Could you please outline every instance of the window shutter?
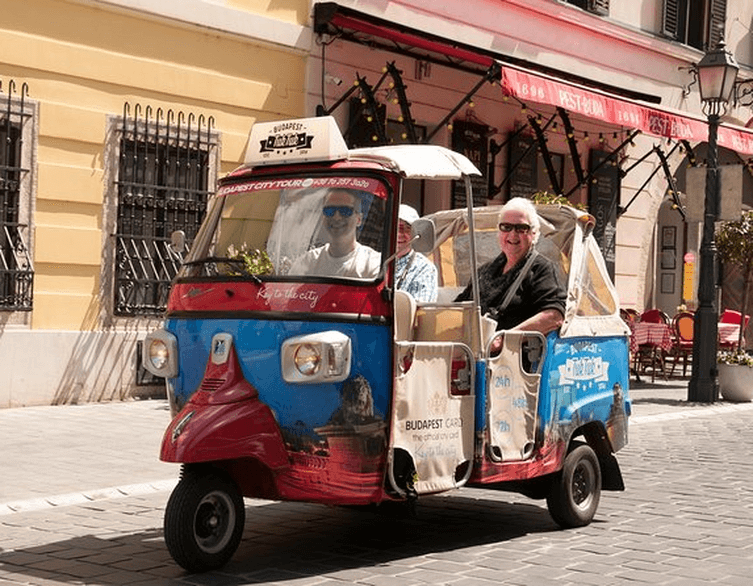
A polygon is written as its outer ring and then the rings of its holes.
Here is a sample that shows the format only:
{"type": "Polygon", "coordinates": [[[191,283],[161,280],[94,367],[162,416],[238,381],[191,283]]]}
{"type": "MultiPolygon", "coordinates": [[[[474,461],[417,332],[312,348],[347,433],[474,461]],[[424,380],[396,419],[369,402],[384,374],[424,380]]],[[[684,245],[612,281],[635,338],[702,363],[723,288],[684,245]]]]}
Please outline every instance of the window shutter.
{"type": "Polygon", "coordinates": [[[673,39],[677,39],[679,31],[679,0],[664,0],[663,11],[663,19],[662,34],[673,39]]]}
{"type": "Polygon", "coordinates": [[[589,0],[589,10],[594,13],[599,15],[608,16],[609,14],[609,0],[589,0]]]}
{"type": "Polygon", "coordinates": [[[711,0],[710,18],[709,44],[708,49],[712,49],[716,47],[720,40],[724,37],[726,18],[726,8],[727,0],[711,0]]]}

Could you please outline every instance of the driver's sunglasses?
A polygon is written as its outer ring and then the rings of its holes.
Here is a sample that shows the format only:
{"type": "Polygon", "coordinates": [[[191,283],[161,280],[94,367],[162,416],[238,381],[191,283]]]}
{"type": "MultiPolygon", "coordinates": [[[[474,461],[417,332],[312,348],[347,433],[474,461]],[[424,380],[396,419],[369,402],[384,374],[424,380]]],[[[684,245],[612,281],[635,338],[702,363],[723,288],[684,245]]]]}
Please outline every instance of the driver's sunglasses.
{"type": "Polygon", "coordinates": [[[333,217],[336,211],[342,217],[346,218],[351,216],[354,212],[354,208],[349,206],[324,206],[322,210],[323,215],[327,217],[333,217]]]}
{"type": "Polygon", "coordinates": [[[516,224],[508,223],[503,222],[499,224],[499,230],[508,233],[514,231],[520,234],[528,233],[531,231],[531,227],[529,224],[521,223],[516,224]]]}

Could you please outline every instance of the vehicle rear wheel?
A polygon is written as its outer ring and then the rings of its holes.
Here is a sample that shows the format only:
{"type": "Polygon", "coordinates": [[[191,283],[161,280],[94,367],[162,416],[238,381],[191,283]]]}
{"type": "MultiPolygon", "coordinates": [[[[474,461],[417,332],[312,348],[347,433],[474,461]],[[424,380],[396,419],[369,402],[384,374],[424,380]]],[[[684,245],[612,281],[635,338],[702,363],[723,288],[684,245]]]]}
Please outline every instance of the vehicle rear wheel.
{"type": "Polygon", "coordinates": [[[167,547],[175,562],[190,572],[202,572],[221,567],[231,558],[240,543],[245,521],[245,510],[242,495],[233,481],[220,473],[205,469],[185,472],[169,498],[164,515],[164,536],[167,547]]]}
{"type": "Polygon", "coordinates": [[[597,456],[591,447],[581,442],[576,442],[565,458],[563,469],[558,473],[553,482],[547,498],[547,503],[550,514],[554,521],[563,528],[570,528],[586,526],[592,521],[598,508],[601,491],[601,470],[597,456]]]}

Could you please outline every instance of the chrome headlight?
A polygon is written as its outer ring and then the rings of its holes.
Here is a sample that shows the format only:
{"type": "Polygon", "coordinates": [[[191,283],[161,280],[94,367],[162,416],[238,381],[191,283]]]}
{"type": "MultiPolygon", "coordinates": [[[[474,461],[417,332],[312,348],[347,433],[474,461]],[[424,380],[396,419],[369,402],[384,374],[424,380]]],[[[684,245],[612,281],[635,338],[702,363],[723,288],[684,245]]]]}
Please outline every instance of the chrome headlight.
{"type": "Polygon", "coordinates": [[[147,335],[142,346],[142,362],[145,368],[151,373],[158,377],[173,378],[178,375],[178,351],[177,338],[172,334],[164,330],[157,330],[147,335]]]}
{"type": "Polygon", "coordinates": [[[325,382],[339,382],[345,380],[350,375],[351,361],[351,342],[349,337],[341,332],[333,331],[324,332],[291,338],[283,342],[281,355],[283,379],[288,382],[304,382],[308,383],[325,382]]]}
{"type": "Polygon", "coordinates": [[[322,359],[320,345],[316,345],[308,343],[305,343],[298,346],[294,353],[294,362],[297,369],[300,374],[306,377],[313,376],[320,370],[322,359]]]}
{"type": "Polygon", "coordinates": [[[167,364],[169,357],[169,351],[164,341],[156,339],[151,341],[147,350],[150,363],[155,370],[160,370],[167,364]]]}

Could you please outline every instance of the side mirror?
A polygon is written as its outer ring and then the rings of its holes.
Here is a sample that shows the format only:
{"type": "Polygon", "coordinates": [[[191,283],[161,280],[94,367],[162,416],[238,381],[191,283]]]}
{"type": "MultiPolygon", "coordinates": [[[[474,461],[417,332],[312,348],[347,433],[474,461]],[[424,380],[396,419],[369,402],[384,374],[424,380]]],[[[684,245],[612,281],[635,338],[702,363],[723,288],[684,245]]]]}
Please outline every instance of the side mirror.
{"type": "Polygon", "coordinates": [[[412,240],[411,245],[414,250],[421,253],[427,254],[433,250],[435,246],[435,227],[432,219],[420,218],[413,222],[411,226],[411,232],[412,240]]]}
{"type": "Polygon", "coordinates": [[[181,230],[177,230],[172,232],[171,237],[171,242],[170,246],[174,252],[178,254],[182,254],[185,250],[186,246],[186,239],[185,232],[181,230]]]}

